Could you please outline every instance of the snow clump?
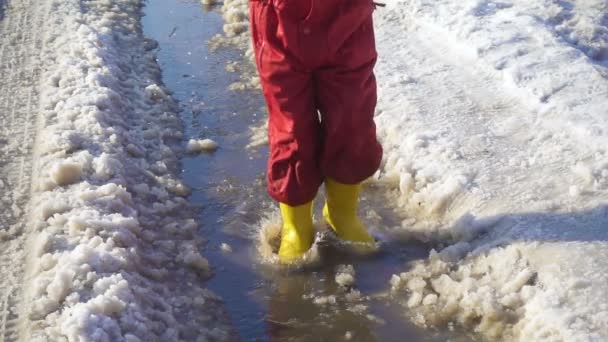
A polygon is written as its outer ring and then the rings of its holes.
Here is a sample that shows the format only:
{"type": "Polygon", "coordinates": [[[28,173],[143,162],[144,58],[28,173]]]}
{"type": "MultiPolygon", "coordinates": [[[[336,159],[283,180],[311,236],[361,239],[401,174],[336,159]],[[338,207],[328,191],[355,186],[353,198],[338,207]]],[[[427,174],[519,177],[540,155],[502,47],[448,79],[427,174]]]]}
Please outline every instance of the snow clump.
{"type": "Polygon", "coordinates": [[[355,284],[355,271],[353,265],[339,265],[336,270],[335,280],[337,284],[341,286],[346,288],[351,287],[355,284]]]}
{"type": "Polygon", "coordinates": [[[452,321],[456,321],[463,326],[495,338],[511,332],[524,301],[534,290],[535,272],[531,270],[529,263],[521,256],[521,246],[512,245],[489,254],[479,251],[471,251],[470,256],[464,257],[470,250],[470,244],[462,243],[447,248],[439,253],[432,251],[428,261],[416,263],[411,271],[392,276],[391,287],[393,292],[404,292],[408,294],[408,300],[404,303],[416,324],[425,327],[443,326],[452,321]],[[496,292],[493,288],[496,284],[503,284],[496,292]]]}
{"type": "Polygon", "coordinates": [[[216,151],[218,149],[219,145],[214,141],[210,139],[201,139],[203,140],[189,139],[188,143],[186,148],[189,153],[212,152],[216,151]]]}
{"type": "Polygon", "coordinates": [[[220,246],[220,250],[225,253],[232,253],[233,251],[232,247],[228,244],[226,243],[222,243],[220,246]]]}

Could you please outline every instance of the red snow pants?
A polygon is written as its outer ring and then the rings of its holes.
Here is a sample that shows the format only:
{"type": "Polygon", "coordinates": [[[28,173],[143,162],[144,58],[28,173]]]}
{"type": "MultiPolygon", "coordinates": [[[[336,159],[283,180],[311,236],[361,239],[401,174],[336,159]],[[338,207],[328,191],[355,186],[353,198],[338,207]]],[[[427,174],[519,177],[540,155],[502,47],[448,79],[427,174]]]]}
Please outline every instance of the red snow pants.
{"type": "Polygon", "coordinates": [[[377,58],[372,20],[373,0],[250,0],[251,28],[257,66],[269,113],[269,135],[270,153],[268,161],[267,186],[270,196],[277,201],[294,206],[312,201],[326,176],[344,184],[356,184],[373,175],[379,167],[382,157],[382,148],[376,138],[376,129],[373,117],[377,99],[376,83],[373,70],[377,58]]]}

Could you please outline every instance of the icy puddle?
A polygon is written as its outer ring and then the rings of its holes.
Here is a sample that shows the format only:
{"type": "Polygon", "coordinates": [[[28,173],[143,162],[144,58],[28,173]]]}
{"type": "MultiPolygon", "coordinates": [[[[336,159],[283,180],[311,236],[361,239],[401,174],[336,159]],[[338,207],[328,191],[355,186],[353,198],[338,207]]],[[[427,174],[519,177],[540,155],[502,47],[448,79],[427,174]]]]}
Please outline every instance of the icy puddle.
{"type": "Polygon", "coordinates": [[[425,258],[428,254],[428,247],[391,236],[390,229],[400,222],[390,210],[382,208],[386,202],[381,189],[366,188],[362,205],[362,213],[366,220],[385,241],[380,252],[370,257],[357,257],[334,252],[323,257],[323,266],[309,270],[287,274],[262,263],[256,248],[257,231],[261,220],[276,209],[264,191],[265,147],[248,150],[252,126],[258,126],[263,122],[265,113],[263,100],[259,91],[229,91],[227,86],[238,80],[238,74],[226,72],[226,62],[240,59],[240,51],[225,48],[210,52],[206,41],[221,31],[223,21],[216,8],[203,6],[199,1],[148,0],[143,21],[145,34],[159,42],[158,59],[163,71],[163,80],[181,106],[187,139],[214,139],[220,146],[216,153],[188,156],[183,159],[183,179],[193,190],[191,201],[200,209],[201,234],[209,241],[204,254],[209,260],[215,273],[208,286],[223,298],[240,338],[247,341],[353,340],[358,341],[426,341],[469,340],[466,336],[455,332],[422,330],[404,320],[401,307],[382,295],[388,290],[391,274],[403,271],[403,264],[410,260],[425,258]],[[354,269],[354,285],[347,279],[354,269]],[[340,265],[353,265],[352,269],[340,265]]]}

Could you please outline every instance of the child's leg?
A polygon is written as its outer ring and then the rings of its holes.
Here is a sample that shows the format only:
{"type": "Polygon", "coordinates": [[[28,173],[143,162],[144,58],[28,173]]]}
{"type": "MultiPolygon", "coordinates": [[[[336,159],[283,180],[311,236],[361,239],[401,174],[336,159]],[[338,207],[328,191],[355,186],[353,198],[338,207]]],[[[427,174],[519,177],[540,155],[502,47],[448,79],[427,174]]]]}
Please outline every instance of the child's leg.
{"type": "Polygon", "coordinates": [[[344,43],[330,59],[329,67],[319,69],[315,73],[315,88],[321,114],[324,133],[324,143],[322,156],[320,161],[321,169],[324,175],[344,184],[356,184],[373,175],[379,167],[382,157],[382,149],[376,138],[376,128],[373,118],[377,99],[376,82],[373,71],[377,56],[375,46],[372,18],[371,13],[344,43]]]}
{"type": "MultiPolygon", "coordinates": [[[[297,36],[300,14],[291,12],[289,20],[279,19],[278,9],[273,6],[279,1],[251,1],[251,15],[252,31],[257,65],[269,113],[269,136],[270,154],[268,162],[267,184],[268,192],[280,205],[283,222],[281,234],[281,243],[278,253],[280,261],[284,263],[291,263],[297,260],[309,249],[313,242],[312,202],[323,179],[319,168],[318,157],[321,153],[322,137],[310,69],[303,66],[293,48],[297,46],[297,36]]],[[[286,8],[298,11],[298,6],[286,8]]]]}
{"type": "Polygon", "coordinates": [[[339,16],[329,38],[336,37],[349,37],[336,47],[336,53],[331,56],[326,67],[318,69],[315,73],[315,88],[321,114],[324,133],[324,144],[321,159],[321,169],[326,179],[326,191],[327,199],[324,209],[324,217],[340,238],[351,241],[362,242],[372,242],[373,238],[367,231],[357,215],[357,207],[360,188],[359,183],[374,174],[379,167],[382,156],[382,149],[376,138],[376,129],[373,119],[377,99],[376,84],[373,69],[377,57],[375,47],[371,10],[364,1],[358,1],[362,6],[353,6],[352,10],[368,11],[359,22],[350,23],[354,26],[339,22],[339,16]],[[351,30],[343,33],[339,29],[351,30]]]}
{"type": "MultiPolygon", "coordinates": [[[[311,72],[286,48],[292,42],[285,40],[291,37],[279,36],[280,32],[292,32],[294,27],[283,27],[290,22],[280,22],[275,9],[270,1],[251,1],[251,24],[257,65],[269,113],[269,132],[270,154],[268,162],[268,193],[277,201],[294,206],[302,205],[313,200],[323,179],[319,166],[318,157],[321,152],[322,136],[316,106],[311,72]]],[[[296,20],[293,25],[299,25],[296,20]]]]}

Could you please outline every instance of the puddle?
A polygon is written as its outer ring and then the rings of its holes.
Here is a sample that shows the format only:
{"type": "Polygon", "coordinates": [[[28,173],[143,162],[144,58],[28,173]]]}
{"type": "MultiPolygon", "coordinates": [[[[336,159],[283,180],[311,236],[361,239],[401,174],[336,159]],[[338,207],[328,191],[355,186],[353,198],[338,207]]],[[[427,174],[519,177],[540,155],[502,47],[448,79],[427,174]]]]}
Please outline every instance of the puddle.
{"type": "MultiPolygon", "coordinates": [[[[241,51],[224,48],[210,53],[206,42],[221,30],[223,23],[217,8],[203,6],[200,1],[147,0],[143,21],[145,35],[159,41],[158,60],[163,72],[163,80],[180,104],[187,138],[210,138],[219,143],[220,149],[216,153],[185,157],[183,161],[183,179],[193,190],[190,200],[199,210],[203,237],[209,241],[205,253],[214,268],[214,275],[207,286],[222,297],[241,339],[251,341],[355,340],[360,341],[410,340],[425,341],[469,340],[456,332],[421,330],[405,320],[399,307],[386,300],[373,299],[355,303],[346,302],[347,291],[335,283],[335,267],[341,264],[352,264],[356,272],[355,288],[365,296],[372,296],[388,289],[391,274],[403,271],[406,261],[427,257],[428,251],[424,245],[389,238],[380,252],[372,257],[356,258],[343,255],[335,255],[325,260],[323,268],[288,275],[260,264],[255,249],[256,230],[261,218],[276,209],[264,190],[264,178],[266,147],[252,151],[245,148],[249,141],[250,127],[262,123],[265,114],[264,103],[259,91],[229,92],[228,86],[239,79],[239,75],[225,71],[226,62],[240,59],[241,51]],[[319,304],[314,301],[330,300],[334,295],[337,303],[319,304]],[[233,251],[227,252],[221,248],[221,244],[228,244],[233,251]]],[[[389,228],[398,225],[395,214],[384,208],[385,200],[380,189],[367,188],[362,207],[367,221],[376,228],[375,232],[382,236],[391,236],[389,228]]]]}

